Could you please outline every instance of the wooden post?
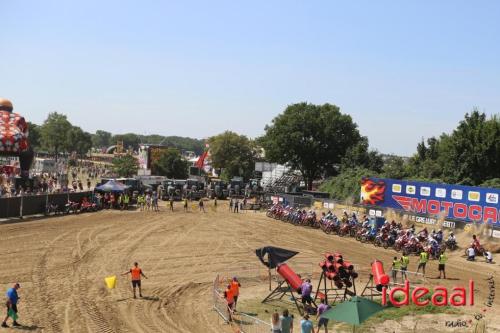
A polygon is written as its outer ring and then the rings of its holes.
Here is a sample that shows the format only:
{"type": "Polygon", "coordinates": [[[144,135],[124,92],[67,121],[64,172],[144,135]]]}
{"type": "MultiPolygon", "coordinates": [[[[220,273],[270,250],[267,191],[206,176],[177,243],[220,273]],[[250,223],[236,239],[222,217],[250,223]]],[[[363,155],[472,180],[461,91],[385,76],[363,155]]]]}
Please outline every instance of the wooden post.
{"type": "Polygon", "coordinates": [[[269,267],[268,269],[269,284],[269,291],[271,291],[271,271],[269,267]]]}

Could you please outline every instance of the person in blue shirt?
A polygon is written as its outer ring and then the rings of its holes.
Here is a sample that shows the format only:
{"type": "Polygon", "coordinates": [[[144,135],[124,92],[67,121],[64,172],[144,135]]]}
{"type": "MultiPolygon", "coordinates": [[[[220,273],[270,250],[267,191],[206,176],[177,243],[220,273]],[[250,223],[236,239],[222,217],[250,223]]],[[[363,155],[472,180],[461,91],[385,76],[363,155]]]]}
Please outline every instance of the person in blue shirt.
{"type": "MultiPolygon", "coordinates": [[[[17,304],[19,300],[19,295],[18,297],[17,291],[20,287],[19,283],[15,283],[13,287],[9,289],[8,290],[6,294],[7,298],[6,307],[7,305],[7,314],[1,326],[4,327],[8,327],[7,323],[6,323],[9,317],[9,311],[12,310],[16,315],[18,311],[17,308],[17,304]]],[[[13,325],[14,326],[21,326],[14,318],[13,325]]]]}
{"type": "Polygon", "coordinates": [[[300,323],[301,331],[301,333],[313,333],[313,329],[314,325],[313,325],[312,321],[309,320],[309,316],[308,314],[304,314],[303,318],[300,323]]]}

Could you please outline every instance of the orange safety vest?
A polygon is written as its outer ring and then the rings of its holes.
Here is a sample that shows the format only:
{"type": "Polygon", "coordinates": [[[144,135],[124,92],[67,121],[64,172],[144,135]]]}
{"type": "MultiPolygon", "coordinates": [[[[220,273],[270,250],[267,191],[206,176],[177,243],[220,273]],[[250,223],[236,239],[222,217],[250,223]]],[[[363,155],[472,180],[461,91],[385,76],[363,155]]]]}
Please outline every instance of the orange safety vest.
{"type": "Polygon", "coordinates": [[[233,293],[234,296],[239,296],[239,282],[233,281],[231,283],[231,289],[233,293]]]}
{"type": "Polygon", "coordinates": [[[226,289],[225,293],[226,299],[228,304],[230,304],[234,303],[234,298],[233,291],[229,288],[227,289],[226,289]]]}
{"type": "Polygon", "coordinates": [[[142,270],[140,268],[136,267],[130,269],[131,275],[132,280],[134,281],[141,280],[141,276],[142,270]]]}

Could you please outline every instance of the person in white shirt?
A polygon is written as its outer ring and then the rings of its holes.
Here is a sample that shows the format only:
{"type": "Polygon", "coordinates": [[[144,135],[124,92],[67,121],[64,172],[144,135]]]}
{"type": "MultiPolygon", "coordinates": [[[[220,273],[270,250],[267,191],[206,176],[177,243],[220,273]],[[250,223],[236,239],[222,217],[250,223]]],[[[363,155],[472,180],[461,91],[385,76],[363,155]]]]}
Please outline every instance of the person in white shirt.
{"type": "Polygon", "coordinates": [[[274,312],[271,319],[272,333],[281,333],[281,328],[282,330],[281,324],[281,320],[279,315],[278,312],[274,312]]]}
{"type": "Polygon", "coordinates": [[[491,251],[487,250],[484,254],[485,258],[487,263],[492,263],[493,258],[492,255],[491,251]]]}
{"type": "Polygon", "coordinates": [[[475,259],[475,251],[473,247],[472,246],[468,248],[467,253],[468,257],[467,260],[470,261],[474,261],[475,259]]]}

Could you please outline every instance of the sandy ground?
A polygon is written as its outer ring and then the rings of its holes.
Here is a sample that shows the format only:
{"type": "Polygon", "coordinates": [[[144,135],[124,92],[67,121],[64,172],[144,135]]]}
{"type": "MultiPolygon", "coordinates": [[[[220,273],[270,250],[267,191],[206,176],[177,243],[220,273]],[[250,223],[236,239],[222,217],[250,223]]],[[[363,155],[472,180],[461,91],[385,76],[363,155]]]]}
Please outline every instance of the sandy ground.
{"type": "MultiPolygon", "coordinates": [[[[248,269],[263,270],[254,252],[257,247],[272,245],[301,251],[296,260],[316,266],[325,251],[339,250],[363,272],[367,271],[371,260],[375,258],[388,262],[396,252],[357,242],[353,239],[323,234],[320,230],[298,227],[268,218],[262,213],[233,214],[220,204],[217,213],[211,209],[205,214],[195,211],[184,213],[179,202],[173,214],[163,207],[161,212],[117,211],[106,211],[23,222],[0,224],[0,248],[2,260],[0,283],[3,291],[16,281],[21,284],[20,320],[25,330],[40,332],[231,332],[230,328],[222,323],[212,309],[211,300],[212,283],[216,274],[230,274],[248,269]],[[116,290],[105,289],[104,277],[124,273],[137,260],[149,279],[143,281],[143,299],[133,299],[129,279],[120,276],[116,290]]],[[[450,255],[447,271],[451,279],[442,283],[448,286],[466,285],[469,279],[475,279],[477,306],[473,309],[467,309],[467,313],[480,312],[486,308],[483,303],[488,294],[486,279],[490,274],[497,278],[500,271],[498,264],[491,265],[481,262],[467,263],[460,252],[450,255]]],[[[485,314],[491,328],[488,332],[500,331],[500,303],[497,299],[485,314]]],[[[252,288],[265,290],[261,285],[242,287],[242,299],[256,298],[258,293],[252,293],[252,288]]],[[[428,276],[436,276],[438,264],[433,260],[428,266],[428,276]]],[[[421,318],[429,323],[429,328],[444,317],[421,318]]],[[[415,269],[417,259],[413,258],[409,270],[415,269]]],[[[431,285],[441,281],[429,279],[431,285]]]]}

